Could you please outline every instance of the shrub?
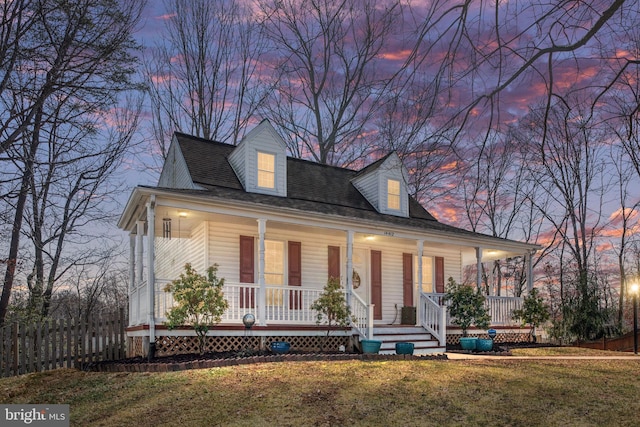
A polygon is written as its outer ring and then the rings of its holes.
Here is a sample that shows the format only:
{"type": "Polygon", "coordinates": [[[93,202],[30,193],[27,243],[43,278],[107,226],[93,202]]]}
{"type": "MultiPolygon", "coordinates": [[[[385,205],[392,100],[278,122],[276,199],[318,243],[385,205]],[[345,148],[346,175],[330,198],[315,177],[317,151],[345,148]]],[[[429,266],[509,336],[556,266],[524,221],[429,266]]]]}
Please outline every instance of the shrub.
{"type": "MultiPolygon", "coordinates": [[[[324,322],[327,326],[327,333],[326,337],[328,338],[333,326],[337,326],[346,327],[350,325],[351,319],[351,313],[350,308],[347,304],[344,293],[338,279],[331,277],[327,282],[322,293],[316,301],[310,307],[317,312],[317,317],[316,322],[318,325],[324,322]]],[[[320,349],[322,351],[322,343],[320,349]]]]}
{"type": "Polygon", "coordinates": [[[529,294],[524,298],[522,307],[513,311],[512,316],[516,321],[521,321],[523,326],[528,324],[531,328],[530,334],[534,343],[536,341],[535,334],[535,328],[541,325],[549,320],[550,314],[548,306],[544,303],[544,299],[540,295],[538,289],[533,288],[529,294]]]}
{"type": "Polygon", "coordinates": [[[467,337],[467,329],[473,325],[481,329],[488,329],[491,319],[488,310],[484,305],[486,298],[479,291],[469,286],[459,284],[450,276],[447,285],[447,291],[444,298],[444,302],[448,302],[448,311],[453,318],[452,323],[461,327],[464,336],[467,337]]]}
{"type": "Polygon", "coordinates": [[[217,265],[208,268],[206,277],[197,273],[189,264],[185,264],[185,272],[181,274],[179,279],[175,280],[164,288],[165,292],[172,292],[176,305],[168,312],[166,325],[170,330],[182,325],[191,324],[198,338],[198,345],[200,354],[204,353],[204,345],[205,337],[210,327],[219,323],[222,316],[228,307],[228,303],[224,297],[222,290],[224,279],[217,279],[217,265]]]}

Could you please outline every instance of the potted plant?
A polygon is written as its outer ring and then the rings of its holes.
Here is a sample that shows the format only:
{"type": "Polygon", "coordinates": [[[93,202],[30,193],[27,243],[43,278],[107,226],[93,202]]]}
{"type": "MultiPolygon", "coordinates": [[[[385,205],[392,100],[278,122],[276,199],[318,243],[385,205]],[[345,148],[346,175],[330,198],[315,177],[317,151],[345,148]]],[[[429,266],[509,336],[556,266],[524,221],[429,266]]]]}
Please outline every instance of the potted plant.
{"type": "Polygon", "coordinates": [[[538,289],[532,288],[530,293],[524,298],[522,307],[513,311],[511,316],[517,321],[521,321],[523,326],[528,324],[531,328],[530,333],[531,340],[536,343],[535,328],[549,320],[550,315],[548,306],[544,303],[544,299],[539,294],[538,289]]]}
{"type": "Polygon", "coordinates": [[[486,329],[489,327],[490,317],[488,310],[485,306],[485,296],[473,288],[462,284],[458,284],[452,277],[448,278],[447,289],[444,300],[448,305],[449,312],[452,317],[452,323],[461,327],[463,336],[460,340],[461,347],[466,350],[474,350],[476,345],[477,338],[471,338],[467,337],[467,331],[470,326],[474,325],[479,328],[486,329]]]}
{"type": "MultiPolygon", "coordinates": [[[[351,313],[350,308],[347,304],[339,279],[331,277],[327,282],[322,293],[316,301],[311,305],[311,309],[317,312],[316,324],[326,323],[327,329],[326,340],[328,338],[333,326],[348,327],[351,322],[351,313]]],[[[321,340],[320,347],[321,352],[323,349],[323,343],[321,340]]]]}

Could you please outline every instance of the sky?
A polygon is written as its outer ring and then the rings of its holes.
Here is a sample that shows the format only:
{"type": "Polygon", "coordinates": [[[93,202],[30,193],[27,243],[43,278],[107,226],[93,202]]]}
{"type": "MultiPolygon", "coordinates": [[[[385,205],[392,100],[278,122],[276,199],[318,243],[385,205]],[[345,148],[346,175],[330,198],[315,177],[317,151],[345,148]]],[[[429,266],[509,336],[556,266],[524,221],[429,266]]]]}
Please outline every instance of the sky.
{"type": "MultiPolygon", "coordinates": [[[[608,58],[608,62],[604,64],[590,55],[597,53],[589,50],[580,50],[577,55],[561,54],[554,56],[554,85],[559,90],[602,86],[602,74],[610,67],[634,56],[633,47],[628,40],[616,38],[615,32],[606,34],[609,40],[616,41],[604,47],[607,52],[597,52],[608,58]]],[[[500,94],[501,108],[501,121],[506,124],[512,123],[527,113],[530,107],[536,103],[545,92],[545,79],[541,76],[549,61],[542,57],[534,69],[519,77],[500,94]]],[[[511,20],[508,26],[502,28],[504,40],[509,40],[510,35],[524,30],[524,35],[513,47],[524,51],[529,47],[553,39],[555,43],[574,43],[576,35],[584,34],[578,30],[574,33],[565,33],[554,27],[550,29],[542,29],[535,22],[540,12],[528,2],[510,2],[503,2],[518,19],[511,20]]],[[[147,5],[144,18],[136,37],[147,49],[160,42],[165,31],[165,21],[172,13],[164,9],[163,2],[151,0],[147,5]]],[[[156,185],[159,170],[157,156],[143,156],[127,166],[126,176],[130,188],[136,185],[156,185]]],[[[461,204],[454,197],[442,196],[438,207],[429,209],[443,221],[457,225],[464,224],[461,204]]],[[[611,220],[608,230],[605,234],[613,239],[617,238],[616,219],[615,214],[619,209],[616,192],[610,192],[594,203],[603,205],[607,218],[611,220]]],[[[487,72],[482,79],[461,80],[455,96],[451,100],[452,106],[464,102],[465,85],[472,84],[476,87],[483,85],[491,88],[501,77],[487,72]]],[[[561,18],[569,17],[577,24],[594,19],[584,9],[572,8],[569,3],[561,18]]],[[[392,39],[382,55],[391,63],[406,56],[406,51],[397,49],[392,39]]],[[[487,41],[481,50],[490,52],[497,47],[489,36],[491,27],[487,25],[487,34],[479,27],[478,41],[487,41]]],[[[471,12],[472,18],[491,23],[492,17],[472,8],[471,12]]],[[[632,201],[640,201],[640,184],[636,178],[636,185],[631,185],[632,201]]],[[[505,68],[514,70],[523,62],[517,58],[505,68]]],[[[147,112],[143,120],[143,134],[146,123],[150,118],[147,112]]],[[[434,53],[434,59],[445,54],[442,50],[434,53]]],[[[631,7],[638,8],[637,2],[631,2],[631,7]]],[[[123,195],[122,204],[126,202],[127,192],[123,195]]],[[[618,23],[621,28],[626,25],[622,20],[618,23]]],[[[470,61],[470,58],[463,58],[459,61],[470,61]]],[[[483,112],[478,110],[478,115],[482,116],[483,112]]]]}

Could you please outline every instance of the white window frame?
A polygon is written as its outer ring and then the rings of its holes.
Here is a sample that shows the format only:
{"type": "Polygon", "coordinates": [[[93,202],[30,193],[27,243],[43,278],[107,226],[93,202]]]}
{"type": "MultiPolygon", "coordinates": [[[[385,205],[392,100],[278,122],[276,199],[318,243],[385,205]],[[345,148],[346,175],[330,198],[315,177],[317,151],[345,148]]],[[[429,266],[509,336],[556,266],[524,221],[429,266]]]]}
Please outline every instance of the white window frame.
{"type": "Polygon", "coordinates": [[[387,209],[395,211],[401,211],[401,184],[399,180],[395,179],[387,178],[387,209]],[[392,193],[391,183],[397,184],[397,193],[392,193]]]}
{"type": "Polygon", "coordinates": [[[264,273],[266,289],[266,302],[267,306],[284,306],[284,295],[281,287],[284,286],[286,278],[286,257],[287,255],[285,242],[280,240],[265,239],[265,269],[264,273]],[[272,270],[275,260],[271,260],[274,254],[273,252],[274,248],[273,245],[278,245],[281,250],[281,262],[276,266],[281,271],[272,270]],[[275,276],[280,276],[280,283],[276,283],[272,280],[275,276]],[[281,288],[279,289],[273,289],[273,287],[281,288]]]}
{"type": "MultiPolygon", "coordinates": [[[[422,258],[422,289],[419,289],[419,292],[426,293],[435,293],[435,256],[423,255],[422,258]],[[426,284],[428,287],[424,288],[426,284]]],[[[417,290],[419,284],[418,275],[418,255],[414,255],[414,284],[417,290]]]]}
{"type": "Polygon", "coordinates": [[[256,184],[258,188],[274,190],[276,181],[276,156],[275,154],[262,151],[257,151],[256,160],[256,167],[257,173],[256,184]],[[271,158],[272,161],[270,165],[263,163],[264,160],[266,160],[267,156],[271,158]],[[266,184],[262,179],[269,179],[271,185],[261,185],[266,184]],[[266,169],[265,166],[271,166],[271,169],[266,169]]]}

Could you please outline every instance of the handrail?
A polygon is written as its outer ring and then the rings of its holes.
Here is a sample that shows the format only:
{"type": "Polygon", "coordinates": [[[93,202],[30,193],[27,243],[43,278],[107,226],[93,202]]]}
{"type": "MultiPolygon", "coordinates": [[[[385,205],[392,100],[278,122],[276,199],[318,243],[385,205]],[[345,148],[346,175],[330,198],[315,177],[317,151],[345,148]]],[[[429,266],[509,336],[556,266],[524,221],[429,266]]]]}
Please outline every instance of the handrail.
{"type": "Polygon", "coordinates": [[[352,326],[357,331],[361,338],[366,339],[373,339],[373,316],[370,315],[370,309],[369,307],[360,296],[353,292],[351,295],[351,304],[352,326]]]}
{"type": "MultiPolygon", "coordinates": [[[[491,317],[490,326],[518,326],[521,325],[512,318],[513,310],[521,308],[523,300],[521,297],[495,296],[486,296],[485,306],[489,311],[491,317]]],[[[445,293],[427,293],[426,295],[435,302],[440,305],[445,305],[444,300],[445,293]]],[[[448,315],[447,318],[447,325],[451,326],[452,324],[448,315]]]]}
{"type": "Polygon", "coordinates": [[[447,321],[446,317],[447,311],[446,307],[439,305],[437,301],[431,298],[430,294],[420,293],[420,325],[428,331],[432,336],[438,340],[441,347],[446,347],[446,329],[447,321]]]}

